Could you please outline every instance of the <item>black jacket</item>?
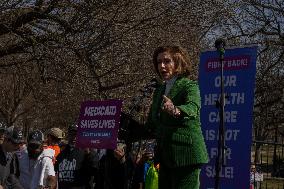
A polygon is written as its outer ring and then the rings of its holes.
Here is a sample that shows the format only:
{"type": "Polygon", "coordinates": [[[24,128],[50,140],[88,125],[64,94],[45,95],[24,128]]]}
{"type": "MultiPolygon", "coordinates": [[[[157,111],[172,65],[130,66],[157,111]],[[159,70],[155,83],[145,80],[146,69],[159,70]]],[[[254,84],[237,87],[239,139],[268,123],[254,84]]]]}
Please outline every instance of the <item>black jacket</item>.
{"type": "Polygon", "coordinates": [[[73,187],[80,187],[91,188],[90,183],[92,179],[92,177],[96,177],[97,170],[95,160],[92,153],[88,153],[84,152],[84,150],[77,148],[71,148],[68,144],[65,149],[57,156],[55,166],[55,170],[58,175],[58,188],[61,189],[69,189],[73,187]]]}
{"type": "Polygon", "coordinates": [[[2,145],[0,145],[0,185],[4,186],[4,188],[11,189],[23,189],[23,188],[20,184],[19,180],[18,179],[19,175],[18,160],[16,155],[12,153],[8,153],[3,151],[2,145]]]}
{"type": "Polygon", "coordinates": [[[113,152],[112,150],[107,150],[107,152],[101,159],[99,163],[98,177],[95,189],[124,189],[128,188],[128,174],[129,170],[128,161],[122,163],[114,157],[113,152]]]}

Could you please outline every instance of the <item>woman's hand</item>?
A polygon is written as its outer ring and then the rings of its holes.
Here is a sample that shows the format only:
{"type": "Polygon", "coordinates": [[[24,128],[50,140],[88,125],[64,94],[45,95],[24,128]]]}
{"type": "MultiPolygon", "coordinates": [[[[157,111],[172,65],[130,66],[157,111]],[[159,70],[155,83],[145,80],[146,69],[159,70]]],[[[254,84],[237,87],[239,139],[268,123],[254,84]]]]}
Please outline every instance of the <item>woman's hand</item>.
{"type": "Polygon", "coordinates": [[[163,96],[163,103],[164,103],[162,107],[162,110],[175,117],[179,117],[181,113],[181,112],[178,108],[174,106],[173,102],[170,100],[172,99],[170,99],[164,95],[163,96]]]}

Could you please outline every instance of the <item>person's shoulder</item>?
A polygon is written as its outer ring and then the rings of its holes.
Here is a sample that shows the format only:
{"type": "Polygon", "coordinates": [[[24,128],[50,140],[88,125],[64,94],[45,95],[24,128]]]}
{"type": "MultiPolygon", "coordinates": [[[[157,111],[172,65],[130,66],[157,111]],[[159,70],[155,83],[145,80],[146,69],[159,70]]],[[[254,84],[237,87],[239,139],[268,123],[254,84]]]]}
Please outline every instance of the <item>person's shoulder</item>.
{"type": "Polygon", "coordinates": [[[60,150],[60,149],[59,145],[49,145],[49,147],[48,145],[46,149],[60,150]]]}
{"type": "Polygon", "coordinates": [[[190,78],[186,77],[179,77],[177,80],[177,82],[182,84],[185,85],[198,85],[198,82],[195,80],[191,80],[190,78]]]}
{"type": "Polygon", "coordinates": [[[93,151],[92,151],[88,153],[85,152],[85,155],[89,160],[90,158],[93,162],[94,159],[94,161],[99,158],[99,154],[93,151]]]}
{"type": "Polygon", "coordinates": [[[40,159],[46,161],[53,160],[54,156],[55,153],[53,149],[46,148],[48,149],[44,149],[40,155],[38,159],[40,159]]]}
{"type": "Polygon", "coordinates": [[[42,153],[43,157],[44,156],[54,157],[55,153],[55,150],[50,148],[46,148],[48,149],[44,149],[42,153]]]}
{"type": "Polygon", "coordinates": [[[13,153],[12,154],[12,158],[16,160],[20,159],[19,158],[19,155],[15,152],[13,153]]]}
{"type": "Polygon", "coordinates": [[[82,154],[84,155],[86,153],[85,150],[77,147],[76,146],[73,150],[75,153],[82,154]]]}
{"type": "Polygon", "coordinates": [[[23,161],[27,161],[29,159],[28,154],[28,153],[27,149],[23,150],[22,150],[14,153],[16,154],[18,160],[19,160],[20,163],[23,163],[23,161]]]}
{"type": "Polygon", "coordinates": [[[65,154],[72,154],[72,156],[80,157],[84,157],[86,153],[85,150],[77,147],[73,147],[75,148],[65,148],[64,151],[65,149],[65,154]]]}

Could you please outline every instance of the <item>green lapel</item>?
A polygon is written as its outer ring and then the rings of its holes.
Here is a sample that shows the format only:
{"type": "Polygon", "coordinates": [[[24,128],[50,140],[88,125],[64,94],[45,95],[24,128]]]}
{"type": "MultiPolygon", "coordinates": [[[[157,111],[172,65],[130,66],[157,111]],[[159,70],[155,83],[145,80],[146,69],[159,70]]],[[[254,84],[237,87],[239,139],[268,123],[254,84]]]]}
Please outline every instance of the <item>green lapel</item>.
{"type": "Polygon", "coordinates": [[[169,98],[172,99],[178,94],[179,94],[179,93],[182,89],[183,83],[185,78],[179,77],[178,77],[175,82],[173,86],[170,90],[170,91],[168,95],[169,98]]]}

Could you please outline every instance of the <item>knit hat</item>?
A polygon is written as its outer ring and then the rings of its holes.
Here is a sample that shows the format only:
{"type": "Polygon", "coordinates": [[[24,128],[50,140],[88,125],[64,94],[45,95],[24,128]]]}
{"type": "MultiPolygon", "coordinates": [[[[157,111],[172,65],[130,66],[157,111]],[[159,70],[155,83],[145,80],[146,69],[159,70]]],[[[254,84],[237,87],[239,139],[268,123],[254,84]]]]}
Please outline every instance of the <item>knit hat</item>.
{"type": "Polygon", "coordinates": [[[5,132],[7,126],[4,122],[0,122],[0,132],[3,132],[1,133],[5,132]]]}
{"type": "Polygon", "coordinates": [[[78,129],[78,125],[77,124],[73,124],[68,127],[68,132],[70,132],[75,131],[75,133],[78,129]]]}
{"type": "Polygon", "coordinates": [[[44,136],[42,132],[40,130],[36,130],[34,131],[33,131],[29,134],[28,139],[28,143],[32,143],[43,144],[44,140],[44,136]]]}
{"type": "Polygon", "coordinates": [[[55,137],[59,139],[65,138],[64,137],[64,132],[59,128],[52,128],[47,131],[47,135],[50,135],[55,137]]]}
{"type": "Polygon", "coordinates": [[[13,143],[17,143],[18,144],[24,142],[24,138],[22,130],[19,128],[17,128],[13,126],[12,126],[8,128],[7,129],[5,133],[6,137],[6,138],[10,139],[13,143]]]}

